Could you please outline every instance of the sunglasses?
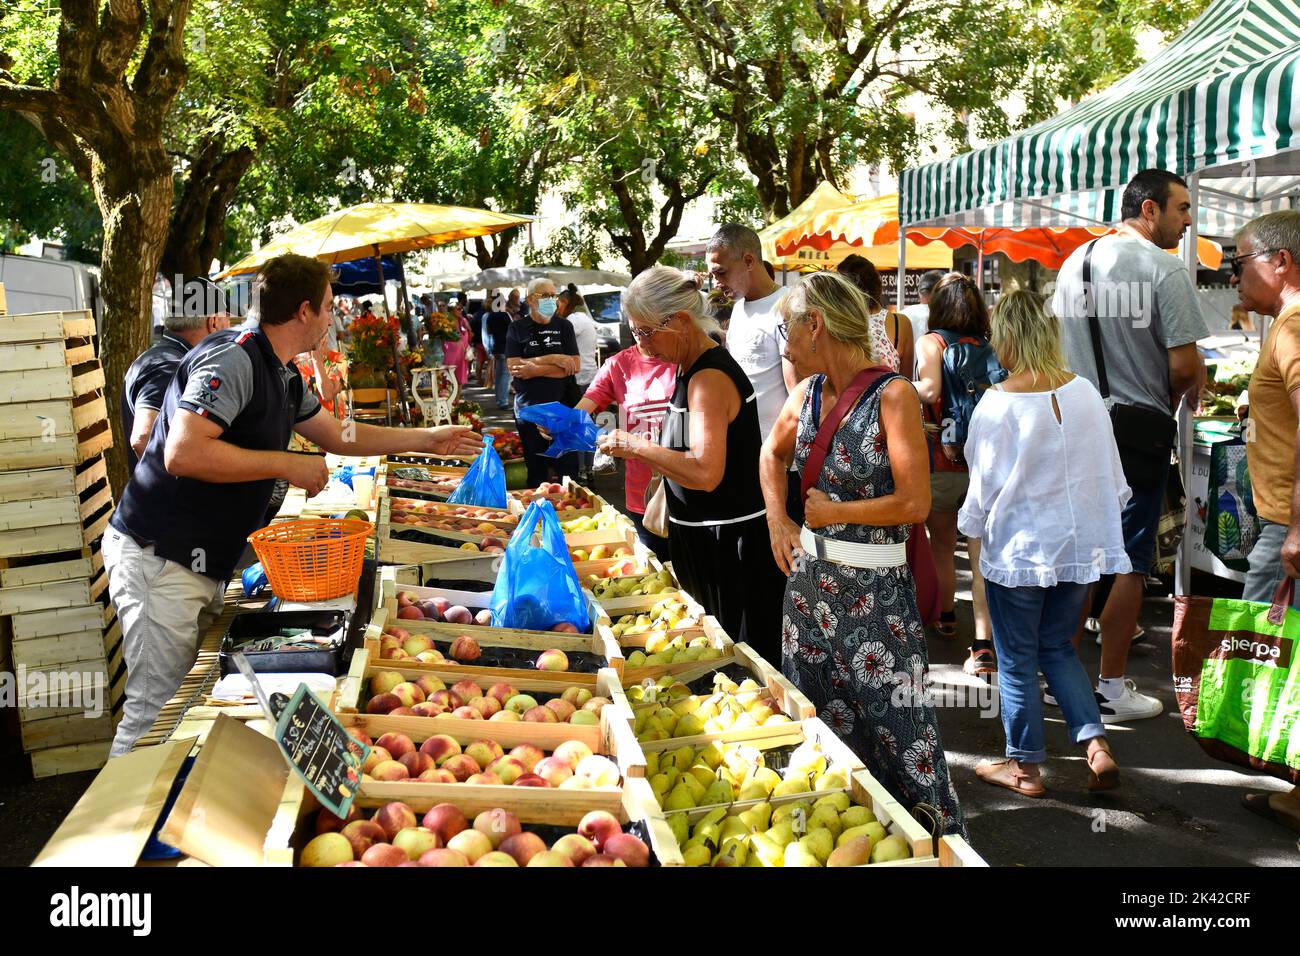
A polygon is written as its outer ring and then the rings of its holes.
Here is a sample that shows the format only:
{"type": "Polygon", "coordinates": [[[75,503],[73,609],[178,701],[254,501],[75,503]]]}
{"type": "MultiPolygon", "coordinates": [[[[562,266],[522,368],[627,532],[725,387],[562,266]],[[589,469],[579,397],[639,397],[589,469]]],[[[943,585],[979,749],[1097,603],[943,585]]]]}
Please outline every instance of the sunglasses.
{"type": "Polygon", "coordinates": [[[1243,265],[1245,260],[1262,255],[1271,255],[1276,253],[1281,250],[1275,249],[1264,249],[1246,253],[1240,253],[1229,258],[1227,262],[1231,270],[1232,275],[1238,278],[1242,275],[1243,265]]]}
{"type": "Polygon", "coordinates": [[[660,321],[656,326],[648,328],[643,328],[634,326],[630,326],[630,332],[634,339],[639,342],[643,342],[651,338],[660,331],[665,329],[668,323],[672,321],[673,316],[669,315],[660,321]]]}

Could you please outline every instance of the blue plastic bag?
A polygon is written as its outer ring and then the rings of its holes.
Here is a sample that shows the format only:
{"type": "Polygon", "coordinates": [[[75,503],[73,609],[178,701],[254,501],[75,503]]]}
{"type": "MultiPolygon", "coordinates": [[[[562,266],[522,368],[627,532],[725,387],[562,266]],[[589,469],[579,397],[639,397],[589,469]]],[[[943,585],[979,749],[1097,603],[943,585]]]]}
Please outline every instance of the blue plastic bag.
{"type": "Polygon", "coordinates": [[[548,457],[558,457],[571,451],[595,452],[599,428],[588,413],[557,402],[551,402],[537,405],[521,407],[517,412],[518,419],[538,425],[551,434],[554,443],[542,454],[548,457]]]}
{"type": "Polygon", "coordinates": [[[258,562],[247,567],[241,574],[242,589],[245,597],[257,597],[269,584],[269,579],[264,570],[262,564],[258,562]]]}
{"type": "Polygon", "coordinates": [[[448,503],[505,509],[507,505],[506,482],[504,468],[491,436],[485,436],[483,449],[455,490],[447,499],[448,503]]]}
{"type": "Polygon", "coordinates": [[[574,625],[582,633],[589,633],[592,627],[586,598],[581,588],[553,505],[548,500],[540,499],[530,504],[507,545],[491,600],[492,626],[549,631],[554,625],[564,622],[574,625]],[[534,532],[540,537],[540,545],[534,544],[534,532]]]}

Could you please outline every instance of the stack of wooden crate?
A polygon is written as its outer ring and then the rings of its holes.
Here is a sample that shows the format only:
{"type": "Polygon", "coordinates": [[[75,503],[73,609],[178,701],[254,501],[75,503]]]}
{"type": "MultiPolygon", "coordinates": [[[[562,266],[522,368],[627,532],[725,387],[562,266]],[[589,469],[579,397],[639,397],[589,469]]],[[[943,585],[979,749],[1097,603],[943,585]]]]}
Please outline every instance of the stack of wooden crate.
{"type": "Polygon", "coordinates": [[[0,662],[14,677],[21,738],[37,777],[98,767],[106,760],[126,681],[120,628],[108,598],[100,541],[114,507],[104,455],[112,440],[104,394],[104,375],[94,349],[94,320],[87,311],[0,316],[0,662]]]}

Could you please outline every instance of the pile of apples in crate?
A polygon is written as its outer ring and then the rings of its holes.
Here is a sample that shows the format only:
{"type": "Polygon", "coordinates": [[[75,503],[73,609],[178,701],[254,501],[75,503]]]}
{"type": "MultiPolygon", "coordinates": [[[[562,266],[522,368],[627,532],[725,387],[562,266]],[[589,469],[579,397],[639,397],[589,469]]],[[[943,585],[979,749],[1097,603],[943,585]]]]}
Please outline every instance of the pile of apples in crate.
{"type": "Polygon", "coordinates": [[[380,808],[369,819],[355,806],[346,821],[322,808],[316,822],[317,835],[302,849],[299,866],[442,867],[545,867],[605,866],[648,867],[650,862],[650,849],[637,835],[624,832],[619,820],[607,811],[595,810],[583,816],[575,832],[565,833],[548,846],[537,833],[524,829],[516,815],[501,807],[482,811],[471,820],[452,802],[435,805],[421,819],[409,805],[394,800],[380,808]]]}
{"type": "Polygon", "coordinates": [[[543,703],[534,695],[520,691],[508,683],[499,682],[486,689],[470,679],[455,682],[449,688],[438,675],[424,674],[412,682],[398,671],[380,671],[371,678],[366,713],[374,715],[437,717],[443,715],[465,719],[505,722],[566,723],[576,725],[598,725],[600,710],[611,702],[607,698],[593,695],[586,687],[567,687],[561,694],[543,703]]]}
{"type": "Polygon", "coordinates": [[[510,532],[490,522],[495,521],[516,522],[516,517],[505,512],[457,506],[451,507],[438,502],[393,498],[390,510],[390,522],[394,524],[409,525],[437,530],[485,536],[474,548],[487,553],[502,553],[510,532]]]}
{"type": "Polygon", "coordinates": [[[550,500],[558,513],[575,510],[584,510],[596,507],[595,501],[579,489],[566,490],[561,483],[542,483],[537,488],[523,490],[512,493],[515,498],[526,505],[543,498],[550,500]]]}
{"type": "MultiPolygon", "coordinates": [[[[380,659],[385,660],[413,660],[423,663],[432,663],[444,665],[472,664],[482,656],[482,648],[472,636],[461,635],[451,640],[446,654],[437,648],[431,638],[425,635],[414,635],[402,628],[390,627],[383,632],[380,641],[380,659]]],[[[569,656],[559,649],[547,649],[538,654],[535,665],[538,670],[560,672],[569,670],[569,656]]],[[[560,631],[560,624],[551,630],[560,631]]]]}
{"type": "MultiPolygon", "coordinates": [[[[397,594],[398,616],[400,620],[421,621],[483,627],[491,626],[491,610],[487,608],[472,609],[461,605],[453,604],[445,597],[422,598],[410,592],[401,592],[397,594]]],[[[578,628],[570,622],[559,622],[548,629],[557,633],[579,633],[578,628]]]]}

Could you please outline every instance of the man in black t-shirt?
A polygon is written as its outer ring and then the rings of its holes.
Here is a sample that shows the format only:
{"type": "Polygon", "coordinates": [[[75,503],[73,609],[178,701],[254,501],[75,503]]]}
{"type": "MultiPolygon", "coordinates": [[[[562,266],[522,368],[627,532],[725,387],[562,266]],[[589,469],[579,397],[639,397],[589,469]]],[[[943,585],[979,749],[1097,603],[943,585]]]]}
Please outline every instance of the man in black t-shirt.
{"type": "MultiPolygon", "coordinates": [[[[510,325],[506,341],[507,366],[516,392],[516,415],[520,407],[563,401],[581,364],[573,325],[556,314],[556,291],[552,280],[541,278],[529,282],[527,301],[530,317],[519,319],[510,325]]],[[[529,488],[548,480],[553,467],[562,476],[576,473],[578,462],[575,452],[551,459],[542,454],[551,445],[533,424],[518,419],[517,423],[527,465],[529,488]]]]}
{"type": "Polygon", "coordinates": [[[213,332],[230,327],[224,292],[207,278],[193,277],[175,285],[171,311],[164,319],[161,339],[135,359],[125,375],[121,405],[124,435],[127,439],[128,474],[134,470],[139,456],[147,445],[154,422],[162,407],[164,396],[178,366],[189,350],[213,332]]]}

